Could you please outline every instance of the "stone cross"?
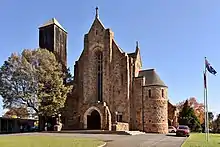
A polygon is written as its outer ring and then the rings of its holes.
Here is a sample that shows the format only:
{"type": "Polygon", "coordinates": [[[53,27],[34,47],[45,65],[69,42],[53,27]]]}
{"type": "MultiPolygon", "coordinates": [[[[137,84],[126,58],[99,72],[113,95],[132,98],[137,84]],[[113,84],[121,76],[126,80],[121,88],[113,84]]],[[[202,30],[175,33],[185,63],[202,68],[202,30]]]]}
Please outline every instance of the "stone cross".
{"type": "Polygon", "coordinates": [[[98,18],[98,7],[96,7],[96,18],[98,18]]]}

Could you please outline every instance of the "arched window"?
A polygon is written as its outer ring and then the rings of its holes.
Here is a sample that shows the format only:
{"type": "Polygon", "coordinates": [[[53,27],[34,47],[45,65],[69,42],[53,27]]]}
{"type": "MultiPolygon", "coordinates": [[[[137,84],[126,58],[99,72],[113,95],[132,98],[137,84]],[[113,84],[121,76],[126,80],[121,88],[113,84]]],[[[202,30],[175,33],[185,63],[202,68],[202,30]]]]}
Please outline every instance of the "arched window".
{"type": "Polygon", "coordinates": [[[151,98],[151,89],[148,90],[149,98],[151,98]]]}
{"type": "Polygon", "coordinates": [[[97,70],[97,93],[98,101],[102,102],[102,96],[103,84],[102,86],[103,80],[103,55],[101,51],[98,51],[96,54],[97,70]]]}
{"type": "Polygon", "coordinates": [[[162,89],[162,97],[164,97],[164,89],[162,89]]]}

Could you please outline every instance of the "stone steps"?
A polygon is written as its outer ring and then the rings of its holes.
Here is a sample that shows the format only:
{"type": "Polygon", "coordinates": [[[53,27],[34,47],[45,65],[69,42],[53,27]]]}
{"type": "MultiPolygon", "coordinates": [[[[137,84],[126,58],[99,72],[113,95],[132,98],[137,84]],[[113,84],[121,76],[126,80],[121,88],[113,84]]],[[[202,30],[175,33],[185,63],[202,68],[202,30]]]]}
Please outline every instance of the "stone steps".
{"type": "Polygon", "coordinates": [[[124,131],[131,135],[140,135],[147,134],[145,132],[137,131],[124,131]]]}

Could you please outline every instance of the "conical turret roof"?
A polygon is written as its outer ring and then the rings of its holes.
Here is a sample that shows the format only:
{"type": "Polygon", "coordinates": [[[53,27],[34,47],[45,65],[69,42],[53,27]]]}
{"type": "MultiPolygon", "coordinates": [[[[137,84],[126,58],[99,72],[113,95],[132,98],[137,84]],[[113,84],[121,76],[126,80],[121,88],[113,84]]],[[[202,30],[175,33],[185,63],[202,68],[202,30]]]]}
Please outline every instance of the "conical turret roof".
{"type": "Polygon", "coordinates": [[[146,78],[145,85],[150,86],[160,86],[167,87],[164,82],[160,79],[159,75],[156,73],[155,69],[147,69],[149,70],[145,70],[139,71],[139,77],[143,76],[144,77],[146,78]]]}

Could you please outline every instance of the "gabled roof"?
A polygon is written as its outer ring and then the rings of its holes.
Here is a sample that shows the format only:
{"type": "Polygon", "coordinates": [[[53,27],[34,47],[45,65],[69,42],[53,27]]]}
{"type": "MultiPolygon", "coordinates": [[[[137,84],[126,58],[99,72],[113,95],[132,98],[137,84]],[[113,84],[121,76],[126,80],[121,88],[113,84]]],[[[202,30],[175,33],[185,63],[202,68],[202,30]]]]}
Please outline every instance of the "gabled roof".
{"type": "Polygon", "coordinates": [[[136,48],[134,52],[130,53],[128,53],[128,56],[134,58],[136,61],[136,59],[139,54],[140,60],[141,65],[142,67],[142,62],[141,58],[140,51],[138,44],[138,40],[136,43],[136,48]]]}
{"type": "Polygon", "coordinates": [[[63,31],[67,32],[60,24],[55,18],[53,18],[51,19],[41,26],[38,28],[41,28],[52,25],[55,25],[62,29],[63,31]]]}
{"type": "Polygon", "coordinates": [[[95,19],[92,24],[89,30],[90,33],[94,26],[95,27],[106,29],[105,28],[103,24],[99,18],[97,17],[95,17],[95,19]]]}
{"type": "Polygon", "coordinates": [[[145,83],[146,86],[160,86],[167,87],[164,82],[160,79],[159,75],[156,73],[155,69],[147,69],[149,70],[145,70],[139,71],[139,75],[137,76],[141,77],[142,76],[146,78],[145,83]]]}

